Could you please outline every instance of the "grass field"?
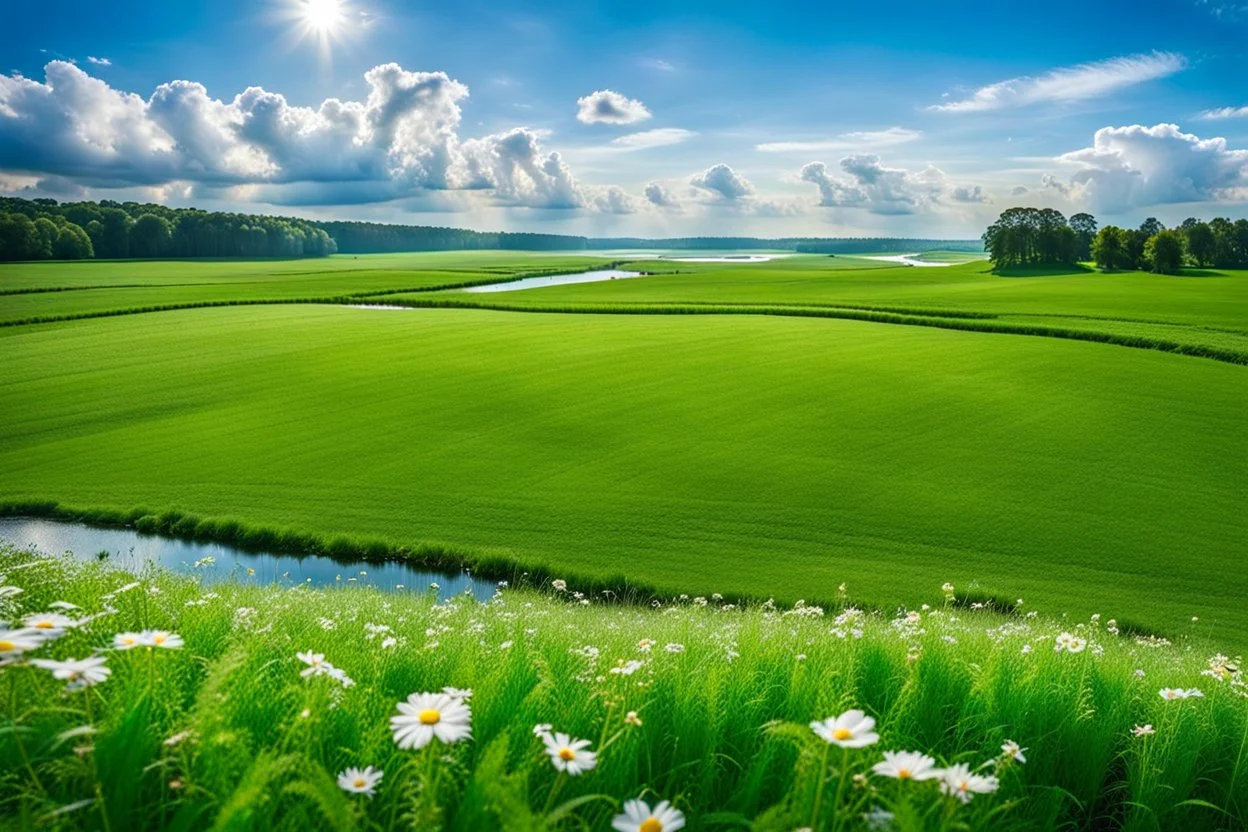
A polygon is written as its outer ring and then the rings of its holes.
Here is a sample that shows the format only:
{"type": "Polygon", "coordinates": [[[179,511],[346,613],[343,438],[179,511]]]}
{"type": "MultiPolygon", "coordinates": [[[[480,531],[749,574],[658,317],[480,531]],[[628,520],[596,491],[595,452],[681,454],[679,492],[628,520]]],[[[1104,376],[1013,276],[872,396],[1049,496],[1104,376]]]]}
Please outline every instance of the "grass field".
{"type": "Polygon", "coordinates": [[[893,829],[898,830],[1241,830],[1248,819],[1248,722],[1242,674],[1186,639],[1167,645],[1118,635],[1113,621],[998,615],[951,607],[938,585],[921,593],[932,605],[887,615],[809,607],[740,609],[707,598],[664,598],[658,611],[578,599],[577,587],[505,588],[487,605],[461,600],[436,605],[418,591],[385,595],[368,586],[320,592],[300,586],[260,587],[235,566],[236,580],[204,589],[193,578],[132,574],[0,548],[0,614],[41,620],[59,604],[72,604],[66,621],[0,672],[5,729],[0,736],[0,827],[15,829],[607,829],[625,800],[670,801],[691,830],[893,829]],[[455,707],[472,736],[410,749],[398,746],[389,721],[409,695],[450,687],[471,713],[445,698],[418,705],[451,723],[455,707]],[[544,729],[587,739],[593,767],[575,776],[558,772],[539,736],[544,729]],[[901,749],[923,752],[947,774],[907,782],[873,767],[901,749]],[[809,725],[860,708],[876,723],[836,737],[856,747],[837,748],[809,725]],[[68,685],[39,663],[93,655],[100,668],[68,685]],[[342,772],[367,765],[383,773],[362,795],[342,772]]]}

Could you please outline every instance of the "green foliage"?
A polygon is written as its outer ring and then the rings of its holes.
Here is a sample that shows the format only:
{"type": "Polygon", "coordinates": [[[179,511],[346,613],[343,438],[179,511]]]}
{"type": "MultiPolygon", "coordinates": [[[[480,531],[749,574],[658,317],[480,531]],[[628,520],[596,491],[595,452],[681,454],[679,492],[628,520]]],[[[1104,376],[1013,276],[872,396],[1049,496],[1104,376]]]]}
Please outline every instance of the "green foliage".
{"type": "Polygon", "coordinates": [[[61,600],[77,604],[76,617],[112,610],[35,653],[42,658],[103,654],[113,675],[95,687],[71,693],[45,669],[13,662],[0,671],[0,780],[7,785],[0,822],[53,821],[61,829],[179,829],[606,829],[624,799],[669,800],[686,815],[689,830],[744,828],[790,830],[800,825],[857,827],[860,815],[880,808],[894,812],[901,829],[1103,829],[1106,817],[1124,829],[1240,827],[1247,819],[1248,777],[1243,758],[1248,728],[1241,673],[1202,640],[1169,644],[1118,635],[1113,621],[1011,616],[941,606],[939,592],[926,593],[937,608],[892,614],[766,605],[746,609],[712,600],[663,598],[659,610],[576,600],[577,585],[549,594],[507,589],[483,606],[464,599],[439,605],[418,592],[385,594],[364,586],[322,592],[295,585],[258,586],[243,576],[205,590],[194,580],[150,572],[138,578],[110,568],[0,549],[0,575],[25,591],[8,602],[8,615],[38,612],[61,600]],[[470,688],[473,736],[468,742],[403,752],[392,741],[388,719],[410,692],[470,688]],[[940,795],[935,782],[901,782],[869,773],[885,750],[923,750],[943,765],[963,763],[1000,778],[999,792],[975,795],[966,806],[940,795]],[[539,722],[591,741],[599,764],[581,777],[559,777],[531,729],[539,722]],[[859,706],[876,719],[880,743],[843,752],[817,738],[807,724],[859,706]],[[114,632],[169,629],[186,641],[181,649],[110,650],[114,632]],[[374,797],[345,793],[333,780],[340,770],[369,765],[385,772],[374,797]],[[320,652],[355,683],[346,688],[327,675],[303,677],[297,651],[320,652]],[[1054,652],[1055,637],[1069,630],[1088,644],[1078,653],[1054,652]],[[1161,687],[1201,688],[1205,697],[1164,702],[1161,687]],[[1009,739],[1025,747],[1026,763],[1010,762],[999,749],[1009,739]],[[1134,737],[1132,727],[1146,723],[1156,734],[1134,737]]]}
{"type": "MultiPolygon", "coordinates": [[[[984,247],[993,263],[1000,268],[1027,264],[1057,264],[1077,262],[1080,245],[1079,236],[1061,213],[1053,209],[1017,208],[1007,209],[983,234],[984,247]]],[[[1080,228],[1085,233],[1087,222],[1081,219],[1080,228]]]]}
{"type": "Polygon", "coordinates": [[[1144,256],[1152,271],[1161,274],[1178,274],[1183,264],[1184,252],[1184,238],[1177,230],[1163,230],[1152,236],[1145,245],[1144,256]]]}
{"type": "Polygon", "coordinates": [[[1090,248],[1092,258],[1098,267],[1107,270],[1116,270],[1131,267],[1130,256],[1128,250],[1128,232],[1115,226],[1106,226],[1099,231],[1090,248]]]}

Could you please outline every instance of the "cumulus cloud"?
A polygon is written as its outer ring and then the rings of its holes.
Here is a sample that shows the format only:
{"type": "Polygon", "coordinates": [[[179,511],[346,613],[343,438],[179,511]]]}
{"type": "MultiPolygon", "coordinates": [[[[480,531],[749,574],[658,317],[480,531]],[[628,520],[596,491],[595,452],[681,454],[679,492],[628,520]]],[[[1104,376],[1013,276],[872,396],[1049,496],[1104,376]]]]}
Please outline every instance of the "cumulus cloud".
{"type": "Polygon", "coordinates": [[[769,142],[756,145],[755,149],[761,152],[776,153],[807,153],[861,150],[900,145],[915,141],[923,136],[923,131],[894,126],[880,131],[859,131],[843,133],[833,139],[812,141],[789,141],[769,142]]]}
{"type": "Polygon", "coordinates": [[[740,175],[727,165],[722,163],[713,165],[701,173],[693,176],[690,180],[690,184],[699,189],[708,192],[716,198],[728,201],[736,200],[748,197],[754,194],[754,189],[750,182],[740,175]]]}
{"type": "Polygon", "coordinates": [[[412,72],[390,62],[366,72],[367,96],[361,101],[324,100],[317,108],[291,105],[283,95],[252,86],[230,100],[214,99],[202,84],[182,80],[159,85],[148,99],[115,88],[66,61],[48,63],[43,83],[18,75],[0,76],[0,171],[97,188],[164,187],[172,183],[191,184],[207,192],[240,187],[257,199],[285,205],[360,204],[410,198],[430,192],[485,190],[498,204],[539,208],[623,212],[632,206],[622,191],[601,191],[581,186],[559,154],[542,149],[540,132],[520,128],[480,138],[460,138],[461,105],[469,88],[441,72],[412,72]]]}
{"type": "MultiPolygon", "coordinates": [[[[834,177],[824,162],[811,162],[800,169],[800,179],[818,186],[819,205],[827,207],[862,208],[872,213],[886,215],[909,214],[928,209],[940,201],[948,186],[945,174],[931,165],[921,171],[914,172],[901,168],[885,167],[877,155],[859,154],[842,158],[839,163],[842,172],[849,175],[849,179],[834,177]]],[[[977,187],[962,189],[964,197],[978,195],[980,199],[959,201],[984,201],[983,192],[977,187]]]]}
{"type": "Polygon", "coordinates": [[[92,56],[88,56],[87,61],[91,64],[108,67],[112,65],[112,61],[107,58],[92,56]]]}
{"type": "Polygon", "coordinates": [[[1248,149],[1230,149],[1224,137],[1205,139],[1181,131],[1176,124],[1160,124],[1150,127],[1136,125],[1102,128],[1095,133],[1092,146],[1061,155],[1058,161],[1079,166],[1067,185],[1058,181],[1072,196],[1086,202],[1096,210],[1118,213],[1132,208],[1171,203],[1239,200],[1248,199],[1248,149]]]}
{"type": "Polygon", "coordinates": [[[696,132],[680,128],[660,128],[623,135],[611,140],[609,145],[613,148],[623,151],[641,150],[677,144],[682,143],[696,136],[696,132]]]}
{"type": "Polygon", "coordinates": [[[950,199],[956,202],[969,203],[988,203],[992,201],[979,185],[972,186],[959,186],[952,188],[949,192],[950,199]]]}
{"type": "Polygon", "coordinates": [[[603,189],[593,197],[593,204],[599,212],[620,215],[636,213],[638,209],[637,204],[633,197],[617,186],[610,186],[603,189]]]}
{"type": "Polygon", "coordinates": [[[1242,106],[1238,107],[1225,107],[1207,110],[1201,113],[1199,117],[1202,120],[1221,120],[1237,118],[1248,118],[1248,106],[1242,106]]]}
{"type": "Polygon", "coordinates": [[[967,98],[950,101],[929,107],[932,111],[956,113],[977,112],[1024,106],[1044,102],[1062,102],[1083,100],[1103,96],[1130,86],[1175,74],[1186,67],[1187,61],[1182,55],[1168,52],[1155,52],[1150,54],[1139,54],[1055,69],[1041,76],[1013,78],[980,88],[967,98]]]}
{"type": "Polygon", "coordinates": [[[652,114],[640,101],[628,98],[620,93],[607,89],[594,92],[577,100],[578,107],[577,120],[587,124],[630,124],[650,119],[652,114]]]}
{"type": "Polygon", "coordinates": [[[679,201],[674,193],[660,183],[651,181],[644,187],[644,196],[649,203],[657,208],[674,209],[680,209],[679,201]]]}

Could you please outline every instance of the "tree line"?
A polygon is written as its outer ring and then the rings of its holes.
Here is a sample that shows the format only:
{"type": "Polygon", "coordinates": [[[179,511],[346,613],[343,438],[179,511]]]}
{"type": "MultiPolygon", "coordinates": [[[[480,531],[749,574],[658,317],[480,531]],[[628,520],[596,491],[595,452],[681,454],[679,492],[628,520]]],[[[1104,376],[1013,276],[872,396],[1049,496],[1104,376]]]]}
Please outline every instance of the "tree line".
{"type": "Polygon", "coordinates": [[[412,226],[349,221],[314,222],[317,227],[327,232],[337,244],[339,252],[351,254],[454,250],[473,250],[492,249],[542,251],[559,250],[584,250],[590,247],[585,237],[549,234],[502,232],[481,232],[464,229],[422,226],[412,226]]]}
{"type": "Polygon", "coordinates": [[[999,267],[1039,264],[1074,264],[1089,261],[1106,270],[1134,269],[1173,274],[1186,265],[1226,268],[1248,267],[1248,219],[1215,218],[1207,222],[1194,218],[1186,219],[1177,229],[1168,229],[1155,218],[1148,218],[1135,230],[1110,225],[1099,229],[1096,219],[1088,213],[1078,213],[1067,219],[1057,210],[1015,207],[1007,210],[985,231],[982,240],[992,262],[999,267]]]}
{"type": "Polygon", "coordinates": [[[112,201],[59,203],[51,199],[0,198],[0,261],[149,258],[288,258],[328,256],[337,250],[334,240],[324,229],[303,219],[170,208],[162,205],[112,201]]]}

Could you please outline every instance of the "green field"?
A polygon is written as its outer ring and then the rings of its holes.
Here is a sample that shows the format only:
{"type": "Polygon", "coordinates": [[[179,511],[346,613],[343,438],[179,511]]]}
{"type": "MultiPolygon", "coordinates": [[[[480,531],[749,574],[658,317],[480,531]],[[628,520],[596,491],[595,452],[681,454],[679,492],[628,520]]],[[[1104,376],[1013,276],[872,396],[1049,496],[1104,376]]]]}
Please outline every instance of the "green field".
{"type": "Polygon", "coordinates": [[[0,320],[86,315],[154,307],[259,301],[278,305],[191,309],[0,328],[0,502],[50,500],[75,508],[174,510],[333,537],[380,538],[400,547],[432,543],[470,557],[489,554],[590,578],[618,575],[671,592],[727,592],[788,600],[834,597],[841,582],[862,602],[892,608],[950,580],[1057,613],[1114,615],[1168,633],[1196,631],[1240,645],[1248,640],[1245,485],[1248,480],[1248,369],[1233,362],[1248,356],[1248,274],[1232,272],[1166,277],[1138,273],[995,276],[985,263],[923,269],[811,255],[752,265],[642,262],[636,268],[681,273],[500,294],[428,290],[589,264],[585,258],[487,252],[380,256],[272,263],[97,263],[0,266],[0,320]],[[382,303],[489,305],[498,309],[371,310],[289,303],[347,297],[382,303]],[[1070,339],[1071,333],[1133,345],[1176,344],[1223,360],[1070,339]]]}

